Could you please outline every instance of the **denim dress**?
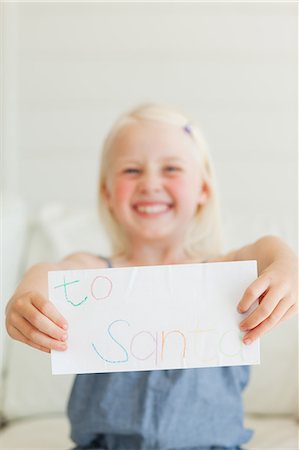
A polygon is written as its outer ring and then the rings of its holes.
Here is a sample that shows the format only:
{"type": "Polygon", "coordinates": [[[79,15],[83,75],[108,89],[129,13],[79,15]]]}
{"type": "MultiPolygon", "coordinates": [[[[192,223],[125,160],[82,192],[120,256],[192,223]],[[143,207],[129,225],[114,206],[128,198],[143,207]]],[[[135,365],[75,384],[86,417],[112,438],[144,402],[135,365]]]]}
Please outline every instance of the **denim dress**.
{"type": "MultiPolygon", "coordinates": [[[[249,366],[230,366],[224,367],[144,371],[86,374],[76,375],[68,405],[68,414],[71,426],[71,438],[77,445],[76,450],[86,449],[103,450],[229,450],[236,450],[251,438],[253,432],[243,427],[243,415],[242,392],[248,382],[249,366]]],[[[111,261],[107,260],[108,267],[111,267],[111,261]]]]}

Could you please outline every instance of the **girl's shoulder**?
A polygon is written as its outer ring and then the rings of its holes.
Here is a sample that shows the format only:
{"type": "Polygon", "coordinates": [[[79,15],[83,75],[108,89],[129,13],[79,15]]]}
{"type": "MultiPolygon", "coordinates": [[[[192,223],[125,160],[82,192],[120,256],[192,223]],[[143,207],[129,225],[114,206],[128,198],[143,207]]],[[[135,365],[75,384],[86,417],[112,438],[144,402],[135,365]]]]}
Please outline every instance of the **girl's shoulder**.
{"type": "Polygon", "coordinates": [[[65,269],[69,268],[70,269],[94,269],[107,267],[107,262],[106,258],[102,258],[98,255],[87,252],[75,252],[65,257],[61,263],[61,265],[65,266],[65,269]]]}
{"type": "Polygon", "coordinates": [[[237,255],[237,251],[235,250],[232,251],[225,254],[220,255],[206,260],[205,262],[209,263],[216,262],[225,262],[234,261],[238,260],[237,255]]]}

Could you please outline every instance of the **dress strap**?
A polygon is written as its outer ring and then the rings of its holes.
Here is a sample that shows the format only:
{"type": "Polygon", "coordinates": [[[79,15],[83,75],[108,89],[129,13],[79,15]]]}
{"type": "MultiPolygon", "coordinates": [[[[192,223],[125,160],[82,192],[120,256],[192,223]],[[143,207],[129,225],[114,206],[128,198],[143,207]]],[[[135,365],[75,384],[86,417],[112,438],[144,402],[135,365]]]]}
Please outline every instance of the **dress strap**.
{"type": "Polygon", "coordinates": [[[107,264],[107,268],[111,268],[113,267],[112,264],[111,259],[103,256],[102,255],[98,255],[100,259],[104,260],[107,264]]]}
{"type": "MultiPolygon", "coordinates": [[[[111,268],[113,267],[111,259],[107,257],[101,256],[103,255],[98,255],[99,258],[103,260],[107,263],[107,268],[111,268]]],[[[208,261],[201,261],[201,263],[205,263],[208,261]]]]}

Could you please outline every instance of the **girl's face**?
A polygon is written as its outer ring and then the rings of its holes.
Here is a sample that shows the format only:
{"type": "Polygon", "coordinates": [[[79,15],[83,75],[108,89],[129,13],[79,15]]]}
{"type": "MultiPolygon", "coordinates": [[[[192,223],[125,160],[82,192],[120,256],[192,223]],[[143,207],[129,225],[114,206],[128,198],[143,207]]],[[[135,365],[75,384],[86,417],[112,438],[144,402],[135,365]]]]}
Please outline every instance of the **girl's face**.
{"type": "Polygon", "coordinates": [[[129,125],[120,131],[115,140],[109,156],[109,172],[104,189],[104,196],[113,215],[129,237],[147,240],[172,238],[176,239],[184,234],[199,205],[206,202],[208,195],[208,187],[200,175],[199,163],[194,155],[197,150],[190,136],[181,128],[149,120],[141,120],[129,125]]]}

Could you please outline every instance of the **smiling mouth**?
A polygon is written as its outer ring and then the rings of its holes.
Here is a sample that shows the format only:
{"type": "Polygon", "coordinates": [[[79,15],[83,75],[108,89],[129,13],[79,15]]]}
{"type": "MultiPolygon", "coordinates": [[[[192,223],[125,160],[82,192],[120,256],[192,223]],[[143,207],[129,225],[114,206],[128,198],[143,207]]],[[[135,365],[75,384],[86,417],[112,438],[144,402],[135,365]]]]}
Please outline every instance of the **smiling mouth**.
{"type": "Polygon", "coordinates": [[[140,215],[144,217],[155,216],[159,216],[169,212],[173,207],[173,205],[172,204],[162,203],[149,203],[147,204],[143,203],[139,203],[141,204],[136,204],[132,207],[138,215],[140,215]]]}

